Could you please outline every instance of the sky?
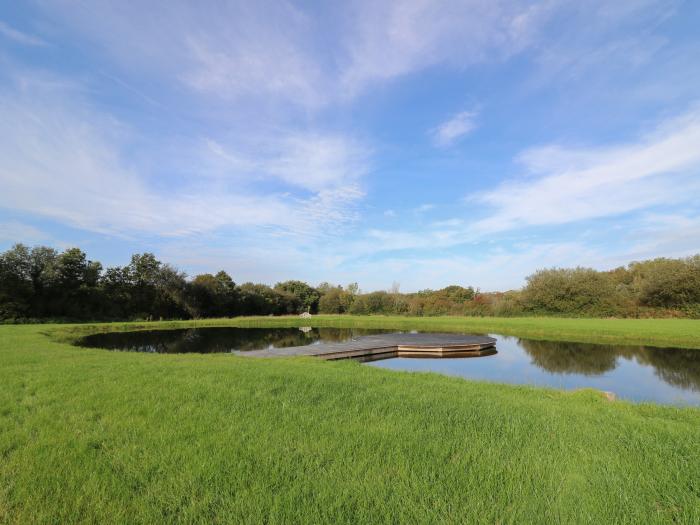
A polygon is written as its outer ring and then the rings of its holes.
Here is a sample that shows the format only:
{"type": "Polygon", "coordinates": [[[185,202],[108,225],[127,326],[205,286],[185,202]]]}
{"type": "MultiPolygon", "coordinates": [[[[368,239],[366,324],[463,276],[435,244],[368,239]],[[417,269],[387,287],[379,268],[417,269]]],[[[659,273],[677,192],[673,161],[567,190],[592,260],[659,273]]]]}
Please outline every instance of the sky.
{"type": "Polygon", "coordinates": [[[64,248],[78,246],[106,266],[127,264],[132,253],[150,252],[192,275],[224,269],[239,283],[300,279],[313,284],[358,282],[363,291],[386,289],[399,282],[402,292],[458,284],[488,291],[520,288],[529,274],[541,268],[582,266],[607,269],[645,258],[685,256],[700,252],[700,2],[689,0],[546,0],[539,2],[511,0],[295,1],[180,1],[27,0],[0,3],[0,250],[19,242],[64,248]]]}

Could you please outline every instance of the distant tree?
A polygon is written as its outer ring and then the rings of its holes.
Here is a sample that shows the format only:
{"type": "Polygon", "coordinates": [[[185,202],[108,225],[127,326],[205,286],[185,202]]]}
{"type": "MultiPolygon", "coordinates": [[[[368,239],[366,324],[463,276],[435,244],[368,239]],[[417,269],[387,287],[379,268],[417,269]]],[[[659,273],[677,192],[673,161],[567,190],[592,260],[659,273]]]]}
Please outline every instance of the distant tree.
{"type": "Polygon", "coordinates": [[[171,265],[162,263],[151,253],[135,254],[126,266],[103,269],[98,261],[90,261],[80,248],[70,248],[62,252],[43,246],[31,248],[17,244],[0,254],[0,321],[56,318],[77,320],[209,317],[215,316],[292,314],[306,311],[328,313],[436,315],[487,315],[508,316],[528,314],[583,316],[679,316],[700,318],[700,255],[682,259],[662,258],[638,262],[603,272],[585,268],[572,268],[540,270],[529,276],[525,288],[520,291],[481,293],[473,288],[454,285],[437,290],[424,290],[414,293],[400,293],[398,283],[388,292],[361,293],[356,282],[344,287],[322,283],[315,288],[301,281],[283,281],[273,288],[262,284],[246,283],[238,287],[226,272],[199,275],[189,281],[184,273],[171,265]]]}
{"type": "Polygon", "coordinates": [[[237,292],[235,284],[229,275],[225,271],[220,271],[216,275],[206,274],[202,274],[195,277],[191,282],[189,286],[189,301],[188,305],[193,316],[196,317],[221,317],[234,315],[237,307],[237,292]]]}
{"type": "Polygon", "coordinates": [[[54,315],[50,308],[52,304],[56,301],[57,287],[57,266],[58,252],[52,248],[41,246],[36,246],[31,249],[30,256],[30,273],[32,282],[33,292],[31,311],[31,316],[41,318],[46,317],[50,317],[54,315]]]}
{"type": "Polygon", "coordinates": [[[685,259],[669,259],[661,258],[629,265],[639,293],[640,305],[670,308],[681,308],[700,303],[700,255],[685,259]]]}
{"type": "Polygon", "coordinates": [[[438,293],[445,296],[450,300],[459,303],[463,303],[472,300],[475,296],[475,290],[471,287],[464,288],[464,287],[456,285],[452,285],[444,288],[438,291],[438,293]]]}
{"type": "Polygon", "coordinates": [[[339,286],[329,289],[321,298],[319,302],[319,310],[321,313],[334,314],[342,314],[348,312],[353,301],[353,295],[339,286]]]}
{"type": "Polygon", "coordinates": [[[240,288],[240,298],[243,312],[248,315],[280,315],[298,312],[301,307],[299,299],[291,293],[280,290],[275,290],[266,285],[262,284],[244,283],[240,288]]]}
{"type": "Polygon", "coordinates": [[[161,264],[156,274],[154,286],[155,290],[154,301],[149,310],[150,316],[154,318],[180,318],[187,317],[188,313],[187,304],[187,287],[186,274],[180,271],[176,268],[168,264],[161,264]]]}
{"type": "Polygon", "coordinates": [[[31,275],[31,261],[29,249],[25,245],[17,244],[0,256],[0,318],[9,319],[24,318],[31,314],[31,304],[34,291],[31,275]]]}
{"type": "Polygon", "coordinates": [[[145,253],[143,254],[134,254],[126,270],[130,287],[130,312],[137,317],[144,318],[153,316],[153,308],[156,298],[156,283],[161,264],[152,253],[145,253]]]}
{"type": "MultiPolygon", "coordinates": [[[[296,280],[291,280],[275,284],[275,290],[291,294],[298,300],[301,311],[306,311],[312,313],[316,313],[318,310],[318,306],[321,294],[314,288],[304,282],[296,280]]],[[[289,312],[292,313],[302,313],[300,312],[289,312]]]]}
{"type": "Polygon", "coordinates": [[[62,316],[77,319],[88,319],[98,317],[101,304],[101,291],[98,287],[102,270],[101,263],[88,260],[86,254],[78,248],[70,248],[59,254],[55,259],[52,270],[53,282],[52,300],[49,310],[52,316],[62,316]]]}
{"type": "Polygon", "coordinates": [[[334,288],[334,286],[327,282],[323,282],[316,286],[316,290],[318,291],[320,295],[322,295],[326,293],[333,288],[334,288]]]}
{"type": "Polygon", "coordinates": [[[105,299],[103,306],[103,311],[108,318],[125,319],[132,316],[131,306],[135,303],[131,297],[134,290],[129,269],[128,267],[111,267],[106,270],[102,276],[100,283],[105,299]]]}
{"type": "Polygon", "coordinates": [[[568,314],[578,316],[583,315],[600,316],[615,315],[622,307],[619,295],[616,294],[615,286],[609,276],[589,268],[561,269],[540,270],[526,278],[527,284],[523,291],[523,300],[525,305],[530,311],[542,313],[568,314]]]}

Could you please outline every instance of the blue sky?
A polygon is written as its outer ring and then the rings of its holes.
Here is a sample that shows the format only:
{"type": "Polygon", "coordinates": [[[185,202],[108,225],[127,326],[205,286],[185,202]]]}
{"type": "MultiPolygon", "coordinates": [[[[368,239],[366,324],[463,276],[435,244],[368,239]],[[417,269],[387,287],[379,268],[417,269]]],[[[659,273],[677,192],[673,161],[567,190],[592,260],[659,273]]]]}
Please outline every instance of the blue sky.
{"type": "Polygon", "coordinates": [[[669,0],[433,1],[267,2],[28,1],[0,3],[0,249],[17,242],[80,247],[108,265],[127,263],[131,253],[149,251],[192,274],[224,268],[238,281],[274,282],[294,277],[313,283],[358,281],[363,290],[385,289],[397,281],[405,292],[457,283],[494,291],[521,287],[527,274],[541,267],[582,265],[603,269],[650,257],[690,255],[700,250],[700,2],[669,0]]]}

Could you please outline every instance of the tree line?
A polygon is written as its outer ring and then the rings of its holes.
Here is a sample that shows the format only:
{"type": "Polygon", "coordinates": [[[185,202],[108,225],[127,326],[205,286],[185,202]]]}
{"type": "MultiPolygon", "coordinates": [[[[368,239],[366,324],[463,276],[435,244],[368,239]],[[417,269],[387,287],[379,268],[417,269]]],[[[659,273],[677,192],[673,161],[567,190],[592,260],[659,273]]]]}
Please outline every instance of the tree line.
{"type": "Polygon", "coordinates": [[[312,313],[410,315],[422,316],[453,315],[503,316],[544,315],[599,317],[685,317],[700,318],[700,255],[686,258],[661,258],[633,263],[606,272],[587,268],[556,268],[540,270],[527,277],[525,288],[515,291],[483,293],[477,289],[455,285],[436,290],[424,290],[413,293],[399,293],[398,289],[362,293],[356,283],[345,286],[322,283],[315,287],[301,281],[292,280],[278,283],[274,286],[251,283],[238,284],[225,272],[199,274],[191,279],[172,265],[159,261],[152,253],[134,254],[128,265],[104,268],[100,262],[90,260],[80,248],[70,248],[61,252],[46,246],[29,247],[19,244],[0,254],[0,320],[7,322],[48,319],[61,320],[106,320],[171,319],[312,313]]]}

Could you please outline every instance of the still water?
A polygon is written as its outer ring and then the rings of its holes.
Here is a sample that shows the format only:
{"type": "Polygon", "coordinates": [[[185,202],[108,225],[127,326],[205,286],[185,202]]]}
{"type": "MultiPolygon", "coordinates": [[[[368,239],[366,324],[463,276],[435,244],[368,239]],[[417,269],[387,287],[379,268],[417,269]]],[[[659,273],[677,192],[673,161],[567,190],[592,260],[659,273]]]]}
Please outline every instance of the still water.
{"type": "Polygon", "coordinates": [[[668,404],[700,406],[700,350],[630,346],[618,346],[529,340],[494,334],[489,334],[497,339],[497,354],[476,358],[452,359],[431,358],[423,359],[393,358],[367,363],[372,366],[398,370],[434,372],[471,379],[569,389],[590,388],[612,392],[619,398],[637,401],[647,401],[668,404]]]}
{"type": "Polygon", "coordinates": [[[357,337],[388,332],[383,330],[326,328],[273,328],[275,329],[218,327],[210,328],[124,332],[116,332],[87,336],[78,343],[79,346],[105,348],[111,350],[156,353],[222,353],[301,346],[326,342],[345,342],[357,337]]]}
{"type": "MultiPolygon", "coordinates": [[[[392,358],[366,363],[366,365],[398,370],[434,372],[471,379],[551,387],[565,389],[592,388],[612,392],[619,398],[637,401],[649,401],[668,404],[700,406],[700,350],[668,349],[634,346],[619,346],[537,341],[494,334],[489,334],[497,339],[497,353],[488,356],[471,358],[392,358]]],[[[327,342],[341,342],[365,335],[391,332],[386,330],[315,328],[248,329],[244,328],[204,328],[181,330],[166,330],[97,334],[84,338],[79,345],[126,351],[161,353],[213,353],[269,349],[327,342]]]]}

